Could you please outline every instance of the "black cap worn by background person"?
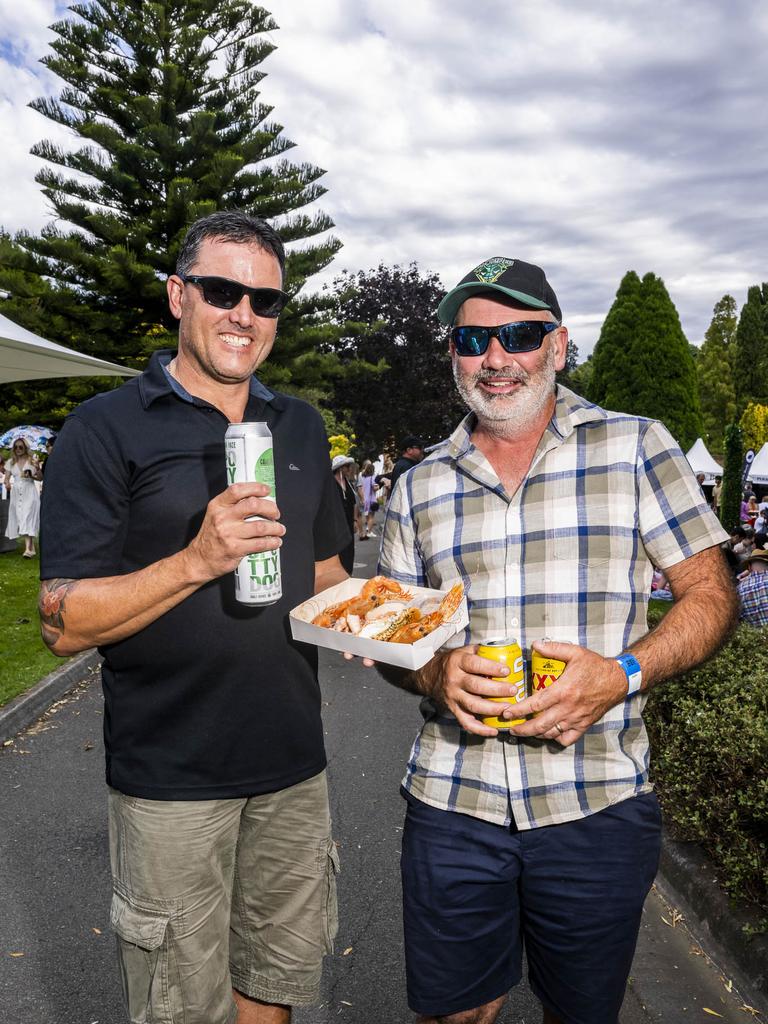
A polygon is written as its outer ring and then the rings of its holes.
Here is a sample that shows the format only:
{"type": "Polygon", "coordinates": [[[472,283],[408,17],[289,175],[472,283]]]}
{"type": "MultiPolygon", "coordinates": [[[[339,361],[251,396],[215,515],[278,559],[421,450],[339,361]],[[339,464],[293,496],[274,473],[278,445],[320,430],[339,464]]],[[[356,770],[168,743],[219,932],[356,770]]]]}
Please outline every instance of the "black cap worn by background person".
{"type": "Polygon", "coordinates": [[[400,451],[403,452],[410,448],[415,448],[424,449],[424,444],[423,440],[417,437],[409,435],[403,438],[401,442],[400,451]]]}
{"type": "Polygon", "coordinates": [[[555,293],[547,281],[543,270],[535,265],[503,257],[494,257],[483,262],[471,271],[451,290],[445,295],[438,308],[438,317],[442,323],[452,326],[459,308],[466,299],[473,295],[486,292],[497,292],[535,309],[546,309],[551,311],[559,322],[563,318],[555,293]]]}

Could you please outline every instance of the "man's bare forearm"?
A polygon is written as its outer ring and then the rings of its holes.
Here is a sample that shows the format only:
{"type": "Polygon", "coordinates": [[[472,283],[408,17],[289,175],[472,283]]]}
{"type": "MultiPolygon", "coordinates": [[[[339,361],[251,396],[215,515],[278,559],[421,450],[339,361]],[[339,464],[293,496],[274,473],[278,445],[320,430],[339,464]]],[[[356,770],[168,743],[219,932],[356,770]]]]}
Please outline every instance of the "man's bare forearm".
{"type": "Polygon", "coordinates": [[[125,639],[151,623],[192,594],[205,580],[198,570],[194,572],[185,550],[135,572],[120,576],[91,579],[52,579],[41,582],[38,605],[43,640],[55,655],[67,656],[92,647],[116,642],[125,639]]]}
{"type": "Polygon", "coordinates": [[[641,663],[644,691],[659,682],[690,670],[708,659],[725,643],[738,622],[739,608],[738,596],[729,571],[719,549],[710,549],[665,572],[671,584],[675,601],[659,625],[629,648],[641,663]]]}
{"type": "Polygon", "coordinates": [[[440,679],[444,657],[443,652],[438,652],[426,665],[415,671],[381,663],[376,663],[376,668],[385,680],[391,684],[408,692],[423,696],[433,696],[440,679]]]}

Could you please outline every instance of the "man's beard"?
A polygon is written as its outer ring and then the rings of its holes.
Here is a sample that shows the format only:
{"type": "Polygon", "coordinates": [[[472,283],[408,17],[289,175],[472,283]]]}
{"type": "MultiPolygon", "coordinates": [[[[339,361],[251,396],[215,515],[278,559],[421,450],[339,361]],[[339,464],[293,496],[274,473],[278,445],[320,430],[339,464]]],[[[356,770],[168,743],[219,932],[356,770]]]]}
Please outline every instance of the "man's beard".
{"type": "Polygon", "coordinates": [[[548,345],[541,363],[531,374],[519,366],[498,370],[482,369],[474,374],[461,374],[461,357],[453,356],[453,373],[457,389],[463,400],[475,414],[480,425],[496,436],[507,437],[523,434],[535,424],[551,399],[554,391],[556,374],[554,346],[548,345]],[[520,382],[521,387],[510,394],[491,395],[476,386],[482,381],[500,378],[520,382]]]}

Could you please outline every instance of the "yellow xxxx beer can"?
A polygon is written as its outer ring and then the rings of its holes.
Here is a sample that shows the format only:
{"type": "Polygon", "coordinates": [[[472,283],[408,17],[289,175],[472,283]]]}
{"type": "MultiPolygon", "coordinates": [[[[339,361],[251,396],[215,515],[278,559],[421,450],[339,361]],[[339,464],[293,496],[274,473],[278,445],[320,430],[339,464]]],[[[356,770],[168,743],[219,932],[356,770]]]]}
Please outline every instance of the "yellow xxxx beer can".
{"type": "MultiPolygon", "coordinates": [[[[531,652],[531,695],[540,690],[547,688],[559,678],[565,668],[566,663],[560,660],[545,657],[532,648],[531,652]]],[[[541,643],[550,642],[550,638],[543,638],[541,643]]]]}
{"type": "MultiPolygon", "coordinates": [[[[505,682],[515,687],[515,693],[507,697],[490,697],[486,699],[505,704],[515,704],[526,698],[526,689],[523,652],[516,640],[493,640],[478,646],[477,654],[482,657],[505,664],[509,667],[509,674],[505,676],[491,677],[495,680],[505,682]]],[[[498,729],[507,729],[513,725],[522,724],[526,719],[509,720],[496,716],[488,716],[481,719],[484,724],[498,729]]]]}

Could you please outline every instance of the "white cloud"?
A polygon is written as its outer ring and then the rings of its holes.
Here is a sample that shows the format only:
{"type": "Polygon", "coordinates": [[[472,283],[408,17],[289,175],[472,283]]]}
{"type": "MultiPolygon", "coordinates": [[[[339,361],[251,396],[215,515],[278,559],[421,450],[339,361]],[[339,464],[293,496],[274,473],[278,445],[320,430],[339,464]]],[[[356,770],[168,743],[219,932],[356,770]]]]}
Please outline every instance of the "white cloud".
{"type": "MultiPolygon", "coordinates": [[[[315,205],[332,215],[345,248],[316,285],[341,271],[415,259],[450,285],[485,256],[504,254],[542,264],[555,286],[583,357],[590,351],[623,274],[630,268],[664,278],[691,341],[701,341],[715,302],[728,290],[743,302],[747,286],[768,276],[765,270],[768,151],[766,116],[768,18],[750,0],[677,0],[652,8],[643,0],[587,0],[578,6],[561,0],[491,0],[469,7],[460,0],[423,0],[408,4],[382,0],[318,0],[301,6],[293,0],[265,0],[281,28],[271,36],[279,49],[266,61],[262,97],[296,145],[289,157],[326,167],[327,194],[315,205]]],[[[0,129],[8,142],[0,174],[0,221],[7,227],[39,227],[45,220],[44,205],[32,181],[37,161],[25,154],[35,141],[52,135],[55,127],[23,106],[31,96],[56,91],[55,83],[34,60],[44,49],[55,10],[52,0],[27,0],[31,14],[22,18],[17,1],[0,0],[5,33],[22,65],[0,64],[0,129]]]]}

